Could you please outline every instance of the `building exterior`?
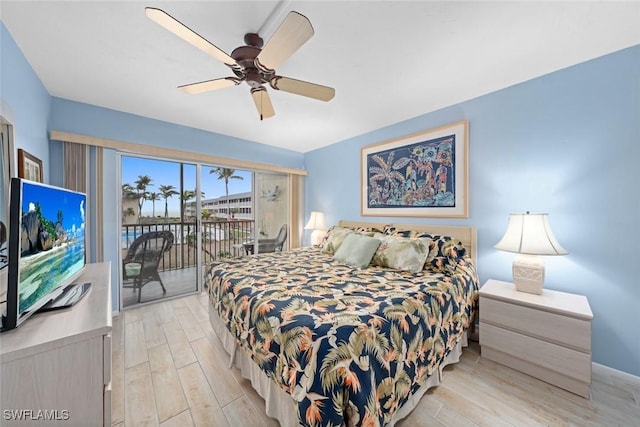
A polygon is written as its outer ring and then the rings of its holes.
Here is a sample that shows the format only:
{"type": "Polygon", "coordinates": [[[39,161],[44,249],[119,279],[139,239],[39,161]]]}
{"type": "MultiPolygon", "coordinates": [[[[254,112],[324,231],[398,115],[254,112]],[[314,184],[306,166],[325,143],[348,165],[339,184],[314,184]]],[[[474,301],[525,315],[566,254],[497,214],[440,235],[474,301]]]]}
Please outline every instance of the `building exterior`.
{"type": "MultiPolygon", "coordinates": [[[[231,194],[227,197],[226,195],[217,198],[209,199],[205,199],[201,201],[203,211],[207,211],[212,217],[241,219],[246,220],[253,219],[253,210],[252,212],[253,201],[252,192],[242,192],[244,193],[231,194]]],[[[185,211],[185,216],[195,216],[196,212],[196,204],[195,201],[186,204],[185,211]]]]}

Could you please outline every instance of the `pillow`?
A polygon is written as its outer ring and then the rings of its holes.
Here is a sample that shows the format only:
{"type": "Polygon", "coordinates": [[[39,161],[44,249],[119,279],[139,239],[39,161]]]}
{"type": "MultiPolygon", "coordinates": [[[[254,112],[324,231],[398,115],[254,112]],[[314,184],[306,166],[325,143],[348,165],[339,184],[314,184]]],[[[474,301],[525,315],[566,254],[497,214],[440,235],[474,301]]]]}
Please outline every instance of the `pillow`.
{"type": "Polygon", "coordinates": [[[321,252],[334,255],[348,234],[355,233],[352,229],[335,226],[332,226],[325,237],[321,243],[321,252]]]}
{"type": "Polygon", "coordinates": [[[408,237],[415,239],[420,238],[425,238],[429,239],[429,252],[423,269],[438,273],[445,273],[454,272],[458,262],[459,258],[466,256],[466,250],[460,242],[454,241],[452,237],[446,236],[435,235],[425,232],[419,232],[411,230],[401,229],[391,226],[386,226],[383,231],[385,235],[408,237]]]}
{"type": "Polygon", "coordinates": [[[324,248],[329,237],[334,229],[338,231],[343,230],[351,230],[358,233],[367,235],[372,236],[377,233],[381,233],[384,231],[380,228],[374,227],[354,227],[356,228],[348,227],[332,226],[325,234],[319,246],[321,249],[324,248]]]}
{"type": "Polygon", "coordinates": [[[384,231],[383,230],[377,227],[357,227],[353,230],[355,231],[364,234],[371,235],[368,233],[381,233],[384,231]]]}
{"type": "Polygon", "coordinates": [[[412,235],[416,234],[416,232],[411,230],[399,229],[397,227],[390,225],[388,225],[383,228],[383,233],[387,235],[389,235],[401,237],[412,237],[412,235]]]}
{"type": "Polygon", "coordinates": [[[356,233],[352,233],[347,235],[342,243],[334,255],[334,259],[349,265],[359,268],[366,268],[370,263],[372,258],[380,244],[380,240],[376,238],[356,233]]]}
{"type": "Polygon", "coordinates": [[[459,242],[454,241],[451,237],[447,236],[431,235],[425,233],[420,236],[423,237],[429,236],[431,240],[429,250],[429,254],[426,260],[425,269],[438,273],[454,272],[458,263],[458,259],[465,256],[466,250],[463,245],[459,242]]]}
{"type": "Polygon", "coordinates": [[[381,243],[376,252],[373,258],[373,264],[394,269],[413,272],[415,273],[420,272],[423,268],[429,252],[429,244],[430,240],[426,238],[420,239],[415,239],[391,235],[387,235],[381,239],[381,243]]]}

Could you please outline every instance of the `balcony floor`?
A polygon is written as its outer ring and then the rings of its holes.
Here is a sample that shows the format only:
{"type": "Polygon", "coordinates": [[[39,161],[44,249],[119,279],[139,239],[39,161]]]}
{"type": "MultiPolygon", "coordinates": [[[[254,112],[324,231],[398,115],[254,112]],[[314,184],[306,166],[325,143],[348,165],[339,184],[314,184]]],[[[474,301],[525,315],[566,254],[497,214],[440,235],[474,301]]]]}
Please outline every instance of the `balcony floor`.
{"type": "MultiPolygon", "coordinates": [[[[164,299],[195,292],[197,291],[196,279],[197,275],[197,267],[182,268],[183,269],[160,272],[160,276],[167,291],[164,295],[159,282],[151,282],[143,286],[141,294],[141,304],[164,299]]],[[[129,288],[123,288],[121,290],[123,309],[137,304],[137,289],[129,288]]]]}

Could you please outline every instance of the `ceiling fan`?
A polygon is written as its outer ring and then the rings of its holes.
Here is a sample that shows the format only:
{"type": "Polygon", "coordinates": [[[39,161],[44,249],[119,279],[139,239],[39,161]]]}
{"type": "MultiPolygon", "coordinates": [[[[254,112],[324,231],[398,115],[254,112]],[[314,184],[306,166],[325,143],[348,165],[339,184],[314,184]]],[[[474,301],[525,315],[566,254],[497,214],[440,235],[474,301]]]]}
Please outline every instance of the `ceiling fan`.
{"type": "Polygon", "coordinates": [[[272,117],[275,113],[268,93],[264,85],[268,83],[271,88],[323,101],[330,101],[336,93],[334,88],[282,76],[276,74],[276,69],[313,36],[314,32],[310,21],[304,16],[294,11],[289,13],[265,46],[262,38],[257,33],[247,33],[244,38],[246,45],[236,48],[229,55],[161,9],[148,7],[145,9],[147,17],[184,40],[225,64],[231,69],[235,76],[220,78],[179,86],[184,93],[193,94],[230,87],[245,82],[251,87],[251,94],[261,119],[272,117]]]}

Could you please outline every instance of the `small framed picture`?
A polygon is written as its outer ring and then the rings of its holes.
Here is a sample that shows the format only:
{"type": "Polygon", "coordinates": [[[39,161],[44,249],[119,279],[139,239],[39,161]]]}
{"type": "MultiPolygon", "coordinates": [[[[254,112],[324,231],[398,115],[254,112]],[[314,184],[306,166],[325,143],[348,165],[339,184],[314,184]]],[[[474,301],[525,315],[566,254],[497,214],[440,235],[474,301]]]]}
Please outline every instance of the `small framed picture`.
{"type": "Polygon", "coordinates": [[[43,182],[43,164],[41,160],[25,151],[21,149],[18,149],[18,177],[41,183],[43,182]]]}

